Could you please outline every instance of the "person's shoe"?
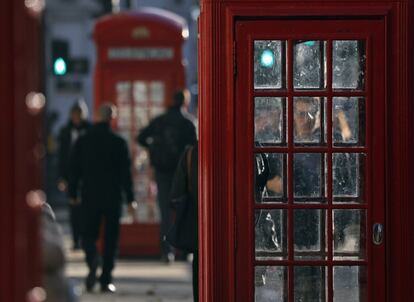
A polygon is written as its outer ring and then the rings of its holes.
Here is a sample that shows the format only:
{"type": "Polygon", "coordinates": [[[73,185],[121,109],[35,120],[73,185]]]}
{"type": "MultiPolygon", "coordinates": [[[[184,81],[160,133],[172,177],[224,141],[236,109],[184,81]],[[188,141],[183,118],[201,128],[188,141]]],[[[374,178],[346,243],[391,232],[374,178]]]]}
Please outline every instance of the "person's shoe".
{"type": "Polygon", "coordinates": [[[101,292],[104,293],[108,293],[112,294],[116,293],[116,288],[114,284],[113,283],[110,283],[106,284],[101,284],[101,292]]]}
{"type": "Polygon", "coordinates": [[[174,254],[170,252],[171,253],[164,254],[162,255],[160,261],[166,264],[168,264],[174,262],[175,259],[175,255],[174,254]]]}
{"type": "Polygon", "coordinates": [[[85,281],[86,291],[88,292],[92,292],[96,283],[97,279],[96,274],[95,272],[90,272],[87,277],[85,281]]]}

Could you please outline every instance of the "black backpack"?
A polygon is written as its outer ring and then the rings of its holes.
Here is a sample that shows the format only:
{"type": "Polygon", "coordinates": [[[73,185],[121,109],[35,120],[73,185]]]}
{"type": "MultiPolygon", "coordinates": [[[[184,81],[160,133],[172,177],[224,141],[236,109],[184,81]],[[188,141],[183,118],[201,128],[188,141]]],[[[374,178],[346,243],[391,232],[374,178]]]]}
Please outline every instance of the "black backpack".
{"type": "Polygon", "coordinates": [[[178,125],[169,124],[160,125],[156,131],[153,137],[153,142],[150,144],[149,149],[151,163],[157,170],[164,171],[175,171],[177,165],[180,159],[182,153],[185,147],[182,143],[182,135],[183,135],[181,127],[178,125]]]}

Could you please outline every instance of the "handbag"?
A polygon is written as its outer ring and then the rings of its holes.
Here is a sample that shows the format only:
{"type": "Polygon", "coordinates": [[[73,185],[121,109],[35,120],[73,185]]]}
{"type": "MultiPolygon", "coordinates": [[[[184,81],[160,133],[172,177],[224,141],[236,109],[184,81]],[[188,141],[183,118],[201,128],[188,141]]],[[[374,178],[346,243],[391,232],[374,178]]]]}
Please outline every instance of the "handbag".
{"type": "Polygon", "coordinates": [[[191,160],[193,147],[188,147],[186,154],[186,190],[182,195],[171,200],[172,206],[175,210],[176,216],[175,221],[165,237],[165,240],[174,247],[185,251],[194,252],[196,249],[196,233],[195,235],[196,218],[194,214],[194,202],[191,197],[192,193],[190,182],[191,178],[191,160]]]}

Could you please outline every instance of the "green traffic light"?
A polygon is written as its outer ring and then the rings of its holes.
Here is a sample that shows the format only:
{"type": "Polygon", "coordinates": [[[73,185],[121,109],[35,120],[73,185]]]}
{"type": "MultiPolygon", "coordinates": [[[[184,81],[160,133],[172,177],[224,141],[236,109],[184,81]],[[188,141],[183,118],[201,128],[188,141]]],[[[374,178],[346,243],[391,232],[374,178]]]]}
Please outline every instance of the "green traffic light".
{"type": "Polygon", "coordinates": [[[67,66],[66,61],[62,58],[60,57],[55,60],[53,68],[56,75],[65,75],[67,71],[67,66]]]}
{"type": "Polygon", "coordinates": [[[275,56],[273,52],[271,50],[267,49],[263,51],[260,57],[260,64],[264,67],[265,67],[269,68],[273,66],[275,61],[275,56]]]}

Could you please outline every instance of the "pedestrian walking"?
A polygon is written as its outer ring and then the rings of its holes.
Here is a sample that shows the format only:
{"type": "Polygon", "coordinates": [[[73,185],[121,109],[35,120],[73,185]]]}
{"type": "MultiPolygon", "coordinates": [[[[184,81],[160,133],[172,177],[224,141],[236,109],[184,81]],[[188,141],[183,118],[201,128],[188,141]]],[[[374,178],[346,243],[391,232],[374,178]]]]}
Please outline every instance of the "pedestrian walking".
{"type": "Polygon", "coordinates": [[[82,246],[86,255],[86,261],[89,268],[89,273],[85,281],[87,291],[92,291],[97,280],[96,271],[101,262],[98,254],[96,244],[102,224],[104,223],[104,238],[102,274],[99,279],[102,292],[114,293],[116,289],[112,279],[112,272],[114,268],[119,237],[120,223],[123,196],[124,194],[128,203],[128,211],[136,222],[136,204],[133,193],[129,151],[126,141],[116,134],[112,132],[110,124],[116,113],[116,109],[113,105],[107,104],[99,107],[98,121],[87,133],[79,139],[74,148],[71,158],[71,173],[69,191],[73,203],[79,203],[79,187],[81,192],[81,202],[83,218],[82,246]]]}
{"type": "MultiPolygon", "coordinates": [[[[88,113],[87,106],[83,99],[80,99],[75,102],[70,111],[70,118],[66,125],[61,130],[59,136],[58,167],[58,171],[59,175],[58,180],[58,189],[63,192],[67,193],[67,189],[69,174],[69,163],[71,150],[79,137],[85,134],[90,125],[91,124],[87,121],[88,113]]],[[[81,245],[81,210],[79,205],[69,203],[70,224],[72,233],[73,243],[73,250],[80,249],[81,245]]]]}
{"type": "Polygon", "coordinates": [[[188,96],[187,91],[179,91],[174,94],[172,105],[167,112],[152,120],[148,126],[142,129],[137,138],[138,143],[148,149],[150,157],[151,164],[155,171],[155,176],[158,194],[157,198],[161,216],[160,228],[161,256],[161,261],[170,262],[173,256],[170,245],[164,241],[164,237],[167,233],[171,226],[171,209],[169,196],[174,173],[181,156],[187,145],[194,145],[196,142],[196,131],[193,122],[182,113],[181,108],[185,102],[188,96]]]}

